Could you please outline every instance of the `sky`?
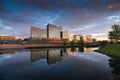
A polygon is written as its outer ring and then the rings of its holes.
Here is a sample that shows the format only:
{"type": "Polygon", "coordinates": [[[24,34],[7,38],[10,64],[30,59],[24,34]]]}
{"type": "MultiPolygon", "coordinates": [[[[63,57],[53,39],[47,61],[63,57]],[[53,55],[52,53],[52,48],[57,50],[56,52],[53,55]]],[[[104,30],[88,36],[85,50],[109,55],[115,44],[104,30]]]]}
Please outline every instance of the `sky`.
{"type": "Polygon", "coordinates": [[[40,28],[42,29],[46,29],[46,25],[49,23],[57,25],[62,27],[63,30],[67,30],[72,33],[77,34],[89,35],[90,34],[92,35],[99,40],[104,39],[102,40],[107,39],[108,32],[111,30],[111,26],[115,24],[119,24],[120,26],[120,0],[0,0],[0,35],[15,35],[18,37],[29,37],[30,35],[30,30],[31,26],[35,26],[40,28]]]}

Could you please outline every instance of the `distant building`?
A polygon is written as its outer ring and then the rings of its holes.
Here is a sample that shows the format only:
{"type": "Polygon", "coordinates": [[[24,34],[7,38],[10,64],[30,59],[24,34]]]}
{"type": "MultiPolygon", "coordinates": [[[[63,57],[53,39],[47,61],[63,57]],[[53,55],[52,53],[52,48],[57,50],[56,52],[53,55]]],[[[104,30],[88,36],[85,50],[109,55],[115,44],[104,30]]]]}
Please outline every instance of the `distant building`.
{"type": "Polygon", "coordinates": [[[58,42],[69,41],[69,35],[68,31],[62,31],[62,28],[58,26],[52,24],[48,24],[47,27],[47,29],[42,29],[32,26],[31,29],[31,38],[33,43],[38,42],[36,43],[41,42],[58,42]]]}
{"type": "Polygon", "coordinates": [[[85,42],[87,42],[87,40],[86,36],[83,36],[84,43],[85,42]]]}
{"type": "Polygon", "coordinates": [[[93,36],[91,35],[86,35],[86,41],[89,42],[93,42],[93,36]]]}
{"type": "Polygon", "coordinates": [[[69,36],[69,32],[67,31],[61,31],[61,38],[67,38],[68,40],[69,36]]]}
{"type": "Polygon", "coordinates": [[[16,40],[16,36],[0,36],[0,40],[16,40]]]}
{"type": "Polygon", "coordinates": [[[82,40],[83,40],[83,36],[80,34],[76,34],[78,35],[73,35],[73,40],[77,42],[77,41],[82,40]]]}
{"type": "Polygon", "coordinates": [[[71,33],[69,33],[69,41],[73,41],[73,34],[71,33]]]}
{"type": "Polygon", "coordinates": [[[58,26],[52,24],[48,24],[47,27],[47,37],[48,39],[57,38],[61,38],[60,33],[62,30],[62,28],[58,26]]]}
{"type": "Polygon", "coordinates": [[[98,41],[94,38],[93,37],[93,42],[97,42],[98,41]]]}
{"type": "Polygon", "coordinates": [[[31,29],[31,38],[34,39],[42,39],[47,38],[47,30],[46,29],[42,29],[32,26],[31,29]]]}

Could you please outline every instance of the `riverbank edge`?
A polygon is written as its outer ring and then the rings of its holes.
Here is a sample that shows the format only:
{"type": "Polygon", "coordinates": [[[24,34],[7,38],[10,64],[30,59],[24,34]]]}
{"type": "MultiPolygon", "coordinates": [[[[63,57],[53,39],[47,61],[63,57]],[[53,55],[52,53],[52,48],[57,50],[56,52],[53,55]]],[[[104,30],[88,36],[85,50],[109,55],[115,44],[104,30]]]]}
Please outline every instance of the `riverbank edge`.
{"type": "Polygon", "coordinates": [[[98,52],[106,55],[113,58],[120,58],[120,56],[111,54],[111,53],[99,51],[99,49],[93,51],[98,52]]]}
{"type": "Polygon", "coordinates": [[[105,46],[94,51],[104,54],[105,54],[111,57],[116,58],[120,58],[120,54],[118,53],[120,53],[119,48],[120,50],[120,44],[110,44],[107,46],[105,46]]]}
{"type": "Polygon", "coordinates": [[[89,45],[85,46],[86,45],[78,45],[80,46],[76,45],[69,46],[59,45],[47,45],[43,46],[45,45],[33,44],[28,44],[26,45],[16,45],[18,46],[14,45],[10,46],[11,45],[4,45],[6,46],[0,45],[0,50],[14,49],[34,49],[38,48],[36,49],[41,48],[67,48],[72,47],[70,48],[75,47],[99,47],[97,46],[91,45],[93,46],[89,45]]]}

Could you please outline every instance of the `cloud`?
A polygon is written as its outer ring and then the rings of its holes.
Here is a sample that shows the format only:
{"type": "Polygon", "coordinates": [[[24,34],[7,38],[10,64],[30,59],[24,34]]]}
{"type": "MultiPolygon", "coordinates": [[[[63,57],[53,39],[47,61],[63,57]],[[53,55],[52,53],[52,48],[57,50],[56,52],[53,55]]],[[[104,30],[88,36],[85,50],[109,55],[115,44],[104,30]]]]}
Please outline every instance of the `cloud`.
{"type": "Polygon", "coordinates": [[[88,17],[91,15],[88,13],[86,13],[85,16],[88,17]]]}
{"type": "Polygon", "coordinates": [[[93,33],[95,34],[91,34],[95,37],[102,36],[102,35],[106,35],[106,33],[93,33]]]}
{"type": "Polygon", "coordinates": [[[13,28],[8,26],[7,26],[2,23],[2,20],[0,20],[0,29],[4,30],[2,31],[7,30],[11,30],[13,28]]]}
{"type": "Polygon", "coordinates": [[[120,3],[115,3],[117,4],[112,4],[108,5],[108,9],[118,8],[119,7],[120,9],[120,3]]]}
{"type": "Polygon", "coordinates": [[[119,14],[109,16],[106,18],[107,22],[107,23],[112,24],[110,23],[115,24],[119,24],[120,22],[120,13],[117,13],[119,14]]]}
{"type": "Polygon", "coordinates": [[[26,37],[26,36],[29,37],[31,24],[32,25],[34,26],[38,26],[40,28],[46,28],[47,23],[51,23],[62,26],[64,30],[69,30],[72,32],[76,33],[87,34],[100,33],[100,31],[103,31],[103,33],[107,32],[110,27],[107,26],[109,26],[116,23],[120,23],[119,21],[120,21],[118,17],[117,17],[120,0],[0,0],[0,20],[2,20],[2,22],[0,28],[3,30],[0,30],[1,34],[4,33],[16,34],[17,36],[26,37]],[[14,30],[11,32],[9,31],[14,30]],[[4,32],[2,31],[5,30],[4,32]]]}

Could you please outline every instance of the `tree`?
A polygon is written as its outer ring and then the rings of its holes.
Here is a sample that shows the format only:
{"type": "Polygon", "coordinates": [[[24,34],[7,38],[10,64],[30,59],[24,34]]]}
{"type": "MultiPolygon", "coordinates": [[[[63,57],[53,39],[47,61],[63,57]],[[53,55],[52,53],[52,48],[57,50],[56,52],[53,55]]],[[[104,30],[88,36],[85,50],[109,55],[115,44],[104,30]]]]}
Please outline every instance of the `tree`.
{"type": "Polygon", "coordinates": [[[120,41],[120,25],[113,25],[112,27],[112,31],[109,31],[108,38],[112,40],[110,41],[115,40],[117,43],[119,39],[120,41]]]}
{"type": "Polygon", "coordinates": [[[72,41],[70,43],[72,47],[75,43],[73,42],[75,41],[72,41]]]}
{"type": "Polygon", "coordinates": [[[77,42],[77,43],[79,46],[83,46],[84,44],[84,40],[82,39],[77,42]]]}

